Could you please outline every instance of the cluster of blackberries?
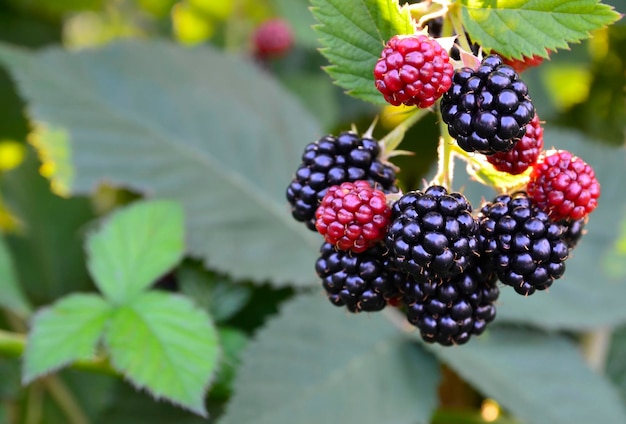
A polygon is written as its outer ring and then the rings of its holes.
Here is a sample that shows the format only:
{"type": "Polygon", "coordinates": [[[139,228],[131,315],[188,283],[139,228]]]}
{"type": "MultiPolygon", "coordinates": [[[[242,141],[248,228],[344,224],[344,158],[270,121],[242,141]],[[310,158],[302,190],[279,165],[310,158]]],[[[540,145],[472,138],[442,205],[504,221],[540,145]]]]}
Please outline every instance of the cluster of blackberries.
{"type": "MultiPolygon", "coordinates": [[[[400,195],[396,186],[394,168],[381,158],[381,149],[376,140],[345,131],[338,136],[326,136],[305,147],[301,164],[287,190],[287,197],[291,205],[293,217],[325,237],[315,267],[330,302],[355,313],[380,311],[388,305],[403,307],[409,322],[417,327],[424,341],[448,345],[465,343],[474,335],[481,334],[495,317],[495,303],[499,295],[498,280],[524,296],[547,288],[563,274],[567,257],[582,235],[586,218],[573,219],[559,215],[554,219],[548,210],[537,205],[526,192],[498,196],[474,215],[471,205],[463,195],[438,185],[400,195]]],[[[588,181],[590,169],[572,164],[577,158],[557,152],[561,162],[549,166],[551,175],[559,175],[558,168],[572,178],[572,167],[586,173],[580,180],[588,181]]],[[[536,168],[542,170],[544,161],[540,161],[536,168]]]]}

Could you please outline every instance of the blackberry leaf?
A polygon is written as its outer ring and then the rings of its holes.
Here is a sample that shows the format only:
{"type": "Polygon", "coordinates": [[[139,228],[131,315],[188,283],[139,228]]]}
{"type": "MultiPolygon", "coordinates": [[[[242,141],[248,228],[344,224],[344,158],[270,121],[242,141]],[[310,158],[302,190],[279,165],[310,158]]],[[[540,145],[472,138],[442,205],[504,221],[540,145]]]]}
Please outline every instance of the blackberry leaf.
{"type": "Polygon", "coordinates": [[[547,50],[568,49],[568,43],[577,42],[589,37],[591,31],[604,27],[618,20],[621,16],[610,6],[602,4],[595,0],[530,0],[526,1],[512,0],[461,0],[461,12],[463,23],[472,40],[490,51],[495,51],[504,56],[519,59],[536,55],[547,58],[547,50]]]}
{"type": "Polygon", "coordinates": [[[372,1],[354,0],[311,0],[313,14],[320,24],[315,26],[323,46],[321,52],[332,64],[324,69],[349,95],[378,104],[386,104],[385,100],[375,88],[373,70],[387,40],[397,34],[413,34],[414,28],[408,9],[399,7],[396,0],[376,0],[372,1]]]}

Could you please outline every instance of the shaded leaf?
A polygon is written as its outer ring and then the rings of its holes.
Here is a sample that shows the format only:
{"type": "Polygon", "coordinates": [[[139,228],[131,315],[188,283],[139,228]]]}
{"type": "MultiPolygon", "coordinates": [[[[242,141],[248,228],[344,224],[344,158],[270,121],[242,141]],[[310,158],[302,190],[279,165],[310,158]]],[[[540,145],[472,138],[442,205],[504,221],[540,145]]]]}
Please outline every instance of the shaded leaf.
{"type": "MultiPolygon", "coordinates": [[[[186,49],[163,42],[144,43],[129,42],[72,54],[55,48],[34,54],[8,47],[0,48],[0,61],[10,69],[29,105],[29,112],[36,124],[47,123],[51,131],[60,128],[67,132],[69,151],[63,161],[74,170],[73,180],[63,181],[72,193],[89,193],[102,181],[136,189],[158,197],[178,200],[185,208],[189,252],[204,259],[208,266],[239,278],[262,282],[269,280],[278,285],[309,285],[315,281],[312,265],[320,241],[301,224],[292,220],[285,198],[285,190],[297,167],[303,147],[323,135],[318,126],[296,101],[269,76],[244,59],[218,52],[208,47],[186,49]]],[[[47,137],[46,127],[38,124],[40,149],[55,141],[47,137]]]]}
{"type": "Polygon", "coordinates": [[[6,205],[16,216],[21,224],[20,231],[6,236],[6,241],[12,256],[20,285],[30,301],[34,304],[48,304],[68,293],[88,290],[93,288],[86,269],[83,242],[85,230],[88,223],[94,216],[89,199],[76,197],[69,199],[62,198],[50,192],[49,182],[38,173],[39,164],[35,158],[34,152],[31,151],[26,160],[17,168],[3,174],[0,185],[6,205]]]}
{"type": "Polygon", "coordinates": [[[626,403],[626,326],[623,326],[616,329],[612,335],[611,342],[606,361],[606,374],[613,382],[617,387],[624,403],[626,403]]]}
{"type": "Polygon", "coordinates": [[[412,34],[415,30],[408,8],[400,9],[396,0],[311,0],[313,14],[319,23],[314,28],[318,33],[323,47],[320,51],[332,64],[325,69],[337,84],[345,89],[347,93],[364,100],[380,104],[387,104],[379,91],[375,88],[373,70],[386,42],[394,35],[403,34],[412,34]]]}
{"type": "Polygon", "coordinates": [[[0,306],[10,310],[19,315],[26,316],[30,314],[31,309],[22,291],[15,272],[11,257],[4,240],[0,237],[0,306]]]}
{"type": "Polygon", "coordinates": [[[135,387],[148,390],[156,398],[163,398],[205,417],[204,397],[218,361],[218,340],[217,335],[208,315],[195,307],[188,299],[181,296],[156,292],[147,292],[138,296],[130,303],[117,309],[111,320],[105,335],[105,340],[113,367],[124,374],[135,387]]]}
{"type": "Polygon", "coordinates": [[[117,304],[123,304],[141,292],[172,267],[182,258],[184,247],[183,211],[177,203],[165,201],[140,201],[115,212],[98,231],[90,235],[87,241],[88,265],[98,287],[105,296],[117,304]]]}
{"type": "Polygon", "coordinates": [[[464,25],[472,40],[485,48],[505,56],[515,58],[538,56],[548,57],[547,50],[567,49],[569,44],[590,37],[590,32],[608,25],[619,19],[620,15],[609,6],[600,3],[596,0],[461,0],[461,12],[464,25]]]}
{"type": "Polygon", "coordinates": [[[554,334],[547,334],[520,329],[496,327],[484,335],[459,348],[450,348],[431,346],[430,350],[486,396],[493,398],[527,424],[556,424],[619,423],[626,422],[626,411],[616,391],[608,381],[588,368],[576,346],[561,336],[554,334]]]}
{"type": "Polygon", "coordinates": [[[418,346],[410,342],[379,315],[346,316],[343,311],[330,305],[320,294],[298,296],[283,308],[280,315],[274,318],[260,331],[244,353],[235,383],[235,393],[220,424],[258,423],[264,424],[337,422],[345,424],[392,423],[427,423],[436,406],[436,388],[439,378],[437,363],[418,346]]]}
{"type": "Polygon", "coordinates": [[[23,381],[27,383],[40,376],[55,370],[78,359],[90,359],[95,355],[98,342],[105,325],[111,314],[111,307],[100,296],[89,294],[74,294],[61,299],[49,307],[43,309],[35,314],[28,337],[24,356],[23,381]]]}

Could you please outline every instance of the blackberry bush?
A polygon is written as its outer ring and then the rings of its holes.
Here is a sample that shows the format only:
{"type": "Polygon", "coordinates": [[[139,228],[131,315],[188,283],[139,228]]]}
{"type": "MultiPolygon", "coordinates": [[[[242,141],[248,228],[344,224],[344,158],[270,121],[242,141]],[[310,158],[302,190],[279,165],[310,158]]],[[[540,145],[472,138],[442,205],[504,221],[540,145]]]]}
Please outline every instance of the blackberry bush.
{"type": "Polygon", "coordinates": [[[504,65],[500,56],[492,55],[485,58],[476,70],[466,67],[455,71],[452,86],[441,99],[441,112],[443,121],[447,124],[450,136],[456,139],[460,147],[467,152],[476,152],[490,154],[509,151],[525,134],[526,126],[534,116],[535,110],[529,95],[527,86],[510,66],[504,65]]]}
{"type": "Polygon", "coordinates": [[[315,213],[329,187],[359,180],[364,180],[368,182],[375,188],[385,192],[397,192],[395,184],[396,177],[394,169],[389,165],[381,161],[381,149],[377,141],[369,137],[360,137],[352,132],[342,132],[339,136],[327,135],[314,142],[307,145],[302,156],[302,162],[297,170],[294,178],[287,188],[286,195],[291,207],[293,217],[298,221],[304,222],[311,231],[316,231],[315,224],[316,220],[315,213]]]}

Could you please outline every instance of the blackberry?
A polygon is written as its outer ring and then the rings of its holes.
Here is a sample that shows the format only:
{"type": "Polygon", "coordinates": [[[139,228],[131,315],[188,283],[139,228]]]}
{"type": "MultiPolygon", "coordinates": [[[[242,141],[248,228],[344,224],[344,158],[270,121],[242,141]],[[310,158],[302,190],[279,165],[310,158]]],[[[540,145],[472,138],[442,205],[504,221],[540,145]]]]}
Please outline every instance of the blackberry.
{"type": "Polygon", "coordinates": [[[494,270],[502,283],[513,287],[518,294],[531,295],[537,290],[544,290],[551,286],[554,280],[560,278],[564,272],[569,250],[564,238],[565,230],[563,226],[550,220],[547,213],[532,204],[526,193],[520,192],[511,195],[500,195],[482,208],[479,214],[479,252],[490,270],[494,270]]]}
{"type": "Polygon", "coordinates": [[[361,253],[381,241],[386,234],[391,211],[386,202],[385,194],[378,190],[372,189],[367,181],[357,181],[353,183],[347,181],[338,186],[332,186],[328,190],[316,212],[316,227],[319,233],[325,236],[325,240],[341,250],[350,250],[356,253],[361,253]]]}
{"type": "Polygon", "coordinates": [[[290,24],[286,21],[279,18],[275,18],[264,22],[256,28],[253,34],[253,43],[256,56],[261,59],[273,57],[277,57],[284,56],[290,50],[294,43],[294,35],[290,24]]]}
{"type": "Polygon", "coordinates": [[[483,333],[487,325],[495,319],[496,311],[494,303],[500,295],[495,274],[487,272],[481,265],[475,264],[467,269],[461,274],[449,279],[442,279],[430,280],[425,278],[419,279],[411,278],[402,285],[403,299],[407,306],[407,320],[420,330],[421,337],[427,342],[445,345],[462,344],[466,343],[472,335],[479,335],[483,333]]]}
{"type": "Polygon", "coordinates": [[[374,69],[375,84],[377,89],[382,93],[386,101],[395,106],[403,105],[425,108],[432,106],[449,88],[452,83],[453,67],[449,60],[448,54],[435,39],[423,34],[415,34],[411,35],[398,35],[391,38],[383,49],[374,69]]]}
{"type": "Polygon", "coordinates": [[[564,240],[570,250],[576,247],[576,246],[582,237],[586,232],[585,227],[589,217],[586,217],[581,219],[572,221],[561,221],[560,224],[564,226],[565,230],[564,236],[564,240]]]}
{"type": "Polygon", "coordinates": [[[315,231],[315,212],[327,191],[329,187],[359,180],[366,180],[375,188],[387,193],[399,191],[395,184],[396,175],[394,169],[380,160],[381,149],[376,140],[366,137],[362,138],[352,132],[343,132],[338,136],[328,135],[306,146],[302,158],[302,162],[286,191],[286,197],[291,206],[292,216],[298,221],[304,222],[310,230],[315,231]]]}
{"type": "Polygon", "coordinates": [[[527,125],[535,115],[535,109],[529,96],[527,86],[510,66],[504,65],[500,56],[490,55],[485,58],[476,70],[466,67],[460,69],[455,72],[452,85],[441,100],[442,119],[448,126],[449,134],[456,139],[460,147],[469,152],[479,152],[487,155],[511,150],[525,133],[527,125]]]}
{"type": "Polygon", "coordinates": [[[533,167],[527,187],[528,195],[537,206],[548,213],[553,220],[578,220],[584,218],[597,207],[600,194],[600,185],[595,176],[593,168],[581,159],[564,150],[546,152],[533,167]]]}
{"type": "Polygon", "coordinates": [[[322,279],[322,283],[330,302],[336,306],[344,306],[351,312],[366,311],[370,312],[382,310],[388,302],[398,297],[399,293],[396,285],[400,275],[388,266],[388,260],[385,248],[381,243],[361,253],[336,250],[332,244],[324,243],[320,248],[321,255],[317,261],[315,266],[318,276],[322,279]]]}
{"type": "Polygon", "coordinates": [[[400,271],[407,273],[418,279],[425,278],[446,278],[459,274],[473,263],[476,256],[478,224],[471,214],[472,206],[462,194],[454,192],[449,194],[445,188],[440,186],[431,186],[423,192],[419,191],[408,192],[393,205],[392,210],[391,223],[385,241],[395,264],[400,271]]]}

